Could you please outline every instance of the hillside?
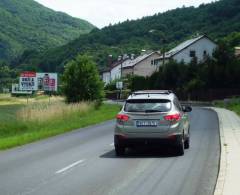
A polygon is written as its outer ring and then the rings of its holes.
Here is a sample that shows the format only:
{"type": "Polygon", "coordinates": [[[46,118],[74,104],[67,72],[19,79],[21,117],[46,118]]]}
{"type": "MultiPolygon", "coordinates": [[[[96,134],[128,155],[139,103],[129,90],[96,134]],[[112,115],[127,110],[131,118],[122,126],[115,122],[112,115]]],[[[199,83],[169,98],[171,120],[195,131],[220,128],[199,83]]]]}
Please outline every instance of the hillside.
{"type": "Polygon", "coordinates": [[[24,50],[37,50],[41,51],[66,44],[68,42],[76,38],[81,34],[87,33],[95,27],[86,21],[78,19],[71,17],[66,14],[60,12],[56,12],[43,6],[32,0],[0,0],[0,60],[4,60],[8,61],[23,53],[24,50]]]}
{"type": "Polygon", "coordinates": [[[221,0],[208,4],[201,4],[198,8],[190,7],[184,7],[162,13],[160,13],[150,17],[145,17],[141,19],[133,21],[128,21],[111,26],[106,27],[100,30],[96,29],[86,35],[82,35],[77,39],[64,46],[39,54],[26,54],[15,64],[27,64],[36,66],[41,69],[48,71],[62,71],[65,63],[79,53],[87,53],[93,56],[100,68],[106,65],[107,57],[110,53],[116,58],[121,52],[128,53],[138,53],[143,49],[158,49],[163,48],[167,49],[172,47],[178,43],[196,34],[206,34],[215,40],[221,39],[234,32],[240,32],[240,0],[221,0]]]}

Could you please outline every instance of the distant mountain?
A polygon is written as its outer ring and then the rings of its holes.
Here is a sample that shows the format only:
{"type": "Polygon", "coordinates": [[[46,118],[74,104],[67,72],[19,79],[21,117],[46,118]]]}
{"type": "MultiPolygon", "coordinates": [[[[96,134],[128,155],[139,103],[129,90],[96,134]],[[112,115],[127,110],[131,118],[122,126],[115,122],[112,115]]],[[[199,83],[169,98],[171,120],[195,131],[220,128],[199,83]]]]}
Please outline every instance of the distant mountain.
{"type": "Polygon", "coordinates": [[[41,51],[63,45],[72,40],[78,37],[82,34],[90,32],[94,27],[94,26],[86,21],[80,19],[74,18],[64,13],[54,11],[43,6],[36,2],[32,0],[0,0],[0,59],[8,61],[23,53],[24,50],[36,50],[41,51]]]}
{"type": "Polygon", "coordinates": [[[26,54],[18,62],[22,64],[34,65],[41,69],[48,71],[63,71],[63,66],[66,63],[78,53],[86,53],[92,55],[98,64],[100,68],[107,65],[107,55],[112,54],[115,58],[122,53],[139,53],[142,49],[149,50],[164,49],[166,50],[187,39],[194,35],[201,34],[206,34],[210,37],[215,40],[221,39],[234,32],[240,32],[240,0],[221,0],[208,4],[201,4],[198,8],[192,7],[184,7],[140,19],[133,21],[128,21],[114,25],[111,25],[100,30],[96,29],[90,33],[85,35],[82,35],[77,39],[63,46],[37,55],[35,54],[26,54]]]}

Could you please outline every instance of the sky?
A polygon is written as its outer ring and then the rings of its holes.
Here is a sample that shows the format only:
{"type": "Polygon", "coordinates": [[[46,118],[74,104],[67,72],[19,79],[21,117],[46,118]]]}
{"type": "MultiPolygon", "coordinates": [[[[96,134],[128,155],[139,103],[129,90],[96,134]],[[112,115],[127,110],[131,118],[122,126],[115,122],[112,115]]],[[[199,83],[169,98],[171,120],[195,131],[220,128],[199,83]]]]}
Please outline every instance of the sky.
{"type": "Polygon", "coordinates": [[[203,3],[208,3],[214,0],[34,0],[56,11],[61,11],[66,13],[72,16],[87,20],[88,21],[99,28],[113,24],[127,20],[142,18],[144,16],[148,16],[153,15],[156,13],[162,12],[179,7],[186,6],[197,6],[203,3]]]}

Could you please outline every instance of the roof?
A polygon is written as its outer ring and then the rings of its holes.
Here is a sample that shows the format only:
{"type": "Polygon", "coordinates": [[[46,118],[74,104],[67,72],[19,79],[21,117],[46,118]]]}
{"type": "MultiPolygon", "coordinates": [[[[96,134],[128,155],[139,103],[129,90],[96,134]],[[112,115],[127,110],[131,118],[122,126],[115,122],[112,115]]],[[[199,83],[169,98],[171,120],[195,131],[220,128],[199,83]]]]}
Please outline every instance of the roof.
{"type": "Polygon", "coordinates": [[[123,60],[122,60],[114,62],[115,63],[112,63],[110,67],[106,67],[101,71],[99,72],[104,73],[112,71],[111,70],[119,65],[123,64],[125,64],[123,63],[131,59],[128,58],[123,60]]]}
{"type": "MultiPolygon", "coordinates": [[[[169,58],[172,57],[180,52],[185,49],[192,45],[203,38],[206,38],[213,42],[215,42],[210,39],[210,38],[205,35],[201,35],[201,36],[188,40],[180,44],[176,47],[169,51],[165,53],[165,58],[169,58]]],[[[162,59],[163,58],[163,54],[160,58],[162,59]]]]}
{"type": "Polygon", "coordinates": [[[135,92],[127,98],[129,99],[127,100],[132,99],[166,99],[173,100],[175,95],[174,94],[172,91],[168,90],[147,90],[145,91],[139,91],[135,92]]]}
{"type": "Polygon", "coordinates": [[[112,69],[117,66],[122,64],[124,62],[130,58],[128,58],[126,59],[120,60],[115,62],[112,64],[111,65],[111,69],[112,69]]]}
{"type": "Polygon", "coordinates": [[[159,53],[157,52],[153,52],[149,53],[146,53],[142,55],[141,55],[136,58],[132,60],[129,58],[123,60],[117,61],[111,64],[111,67],[107,67],[100,72],[103,73],[109,72],[114,68],[122,64],[122,67],[125,68],[131,68],[145,59],[152,55],[156,53],[159,53]]]}
{"type": "Polygon", "coordinates": [[[240,47],[235,47],[236,50],[240,50],[240,47]]]}
{"type": "Polygon", "coordinates": [[[141,62],[152,55],[156,53],[159,53],[157,52],[152,52],[150,53],[146,53],[142,55],[139,56],[133,60],[131,60],[128,62],[123,64],[123,68],[130,68],[141,62]]]}

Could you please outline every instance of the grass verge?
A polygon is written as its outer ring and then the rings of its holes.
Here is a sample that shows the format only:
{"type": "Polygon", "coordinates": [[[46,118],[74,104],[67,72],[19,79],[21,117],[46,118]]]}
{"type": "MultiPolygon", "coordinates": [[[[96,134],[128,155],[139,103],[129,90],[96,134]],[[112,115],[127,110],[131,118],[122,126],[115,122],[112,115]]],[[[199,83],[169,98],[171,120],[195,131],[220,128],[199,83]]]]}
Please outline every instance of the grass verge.
{"type": "Polygon", "coordinates": [[[235,98],[231,99],[227,99],[224,101],[218,101],[214,102],[214,105],[219,107],[226,108],[226,109],[236,112],[240,117],[240,98],[235,98]]]}
{"type": "Polygon", "coordinates": [[[119,105],[112,105],[104,104],[97,109],[95,109],[94,105],[90,103],[83,103],[71,105],[67,105],[61,101],[57,101],[50,104],[46,103],[36,103],[28,105],[18,104],[0,105],[0,150],[8,149],[13,147],[22,145],[70,131],[74,129],[82,128],[88,126],[100,123],[114,118],[119,109],[119,105]]]}

